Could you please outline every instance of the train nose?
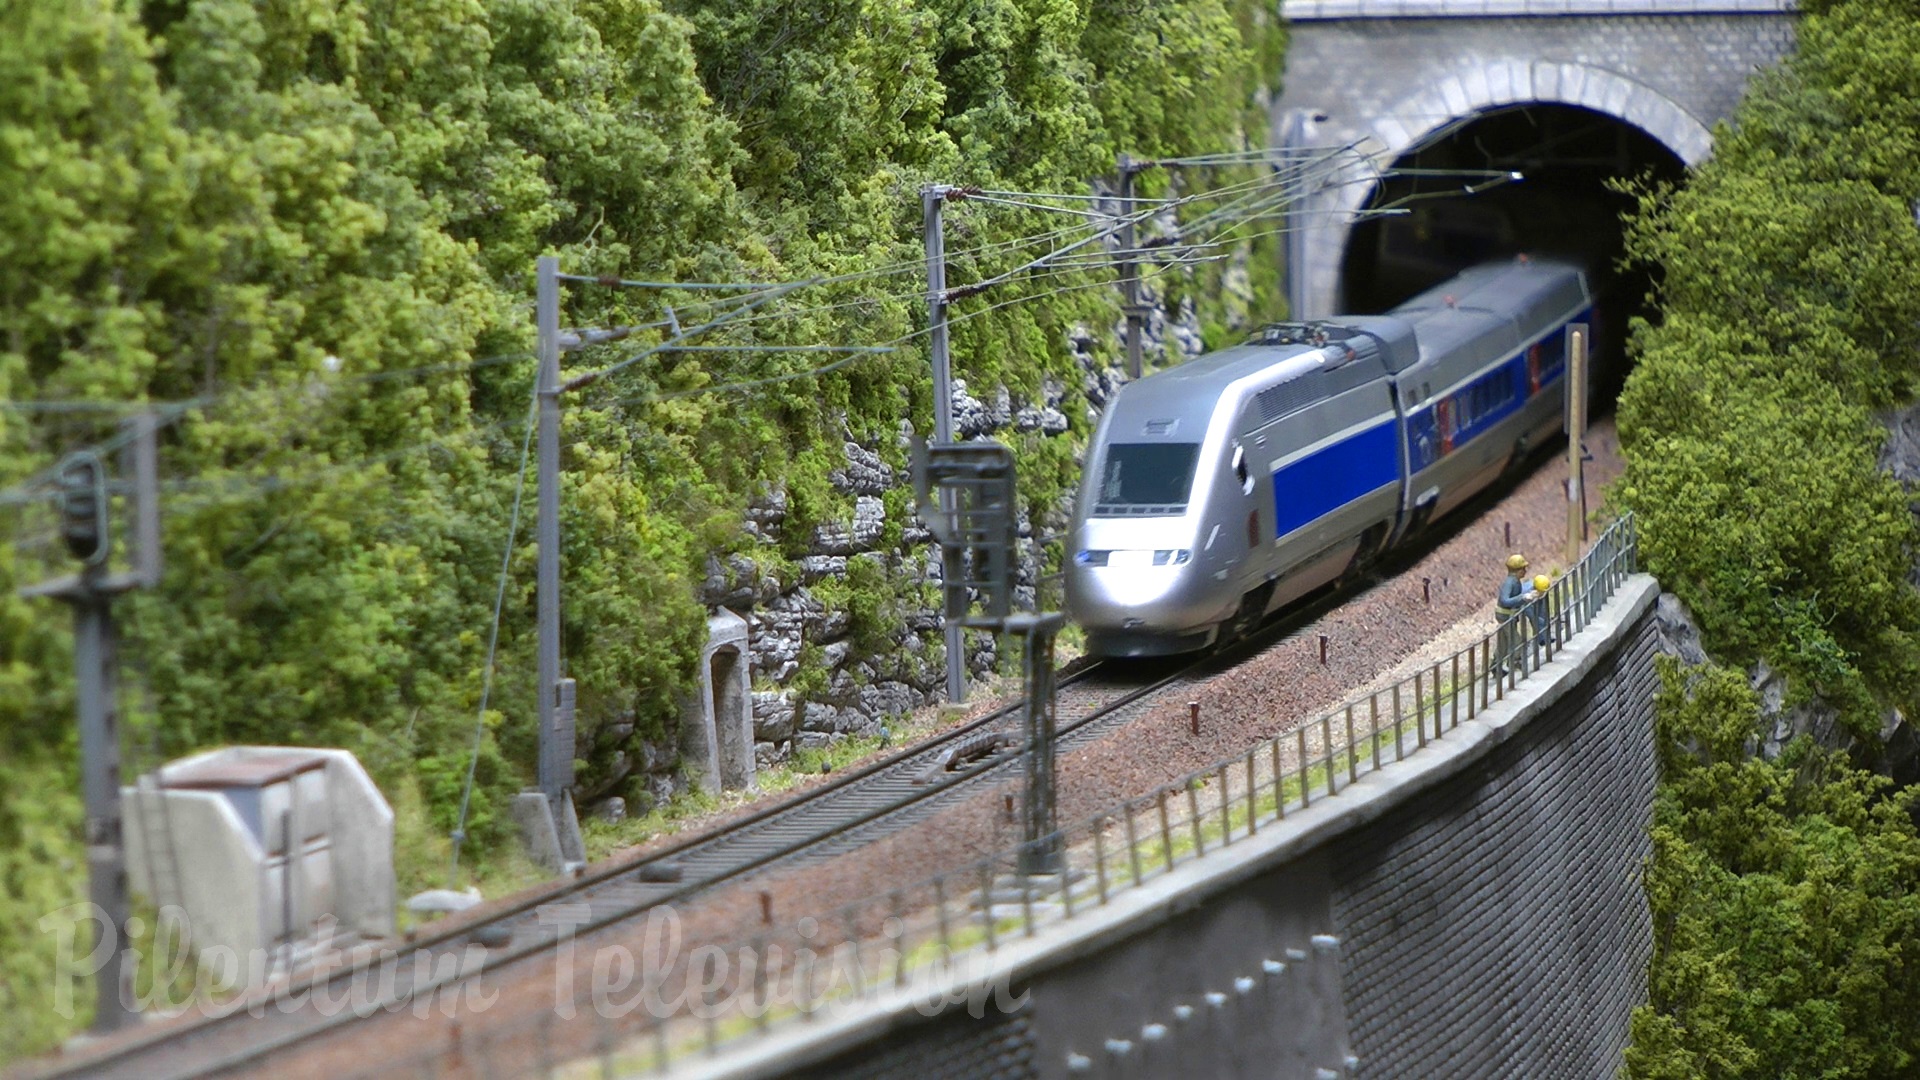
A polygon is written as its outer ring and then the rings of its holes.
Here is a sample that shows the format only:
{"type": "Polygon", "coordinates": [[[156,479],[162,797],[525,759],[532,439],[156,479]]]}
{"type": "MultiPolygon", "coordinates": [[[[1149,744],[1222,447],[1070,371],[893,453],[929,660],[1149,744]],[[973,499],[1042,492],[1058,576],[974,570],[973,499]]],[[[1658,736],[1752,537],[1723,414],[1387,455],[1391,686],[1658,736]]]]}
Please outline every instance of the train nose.
{"type": "Polygon", "coordinates": [[[1177,593],[1191,568],[1191,551],[1187,549],[1162,549],[1154,550],[1083,550],[1077,553],[1068,580],[1069,609],[1079,620],[1117,627],[1131,621],[1139,624],[1142,615],[1152,615],[1177,593]]]}

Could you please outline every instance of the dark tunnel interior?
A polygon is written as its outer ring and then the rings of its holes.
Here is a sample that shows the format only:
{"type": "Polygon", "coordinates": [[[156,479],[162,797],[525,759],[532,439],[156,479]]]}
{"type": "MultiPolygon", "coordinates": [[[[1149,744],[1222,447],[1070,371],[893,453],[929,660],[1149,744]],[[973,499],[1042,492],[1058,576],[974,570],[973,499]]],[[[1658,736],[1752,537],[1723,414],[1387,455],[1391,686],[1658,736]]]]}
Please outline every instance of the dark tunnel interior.
{"type": "Polygon", "coordinates": [[[1626,375],[1625,337],[1630,317],[1642,313],[1651,281],[1647,269],[1621,270],[1622,213],[1633,205],[1630,197],[1608,189],[1609,181],[1641,177],[1678,182],[1684,179],[1684,165],[1670,150],[1637,128],[1604,114],[1572,106],[1537,105],[1497,110],[1460,123],[1395,162],[1394,171],[1413,170],[1413,175],[1392,176],[1374,191],[1369,207],[1401,207],[1404,212],[1368,217],[1352,229],[1342,269],[1340,310],[1376,314],[1472,265],[1521,253],[1572,260],[1585,265],[1596,300],[1592,385],[1594,414],[1610,412],[1626,375]],[[1523,178],[1470,194],[1463,189],[1478,178],[1431,175],[1442,170],[1516,171],[1523,178]]]}

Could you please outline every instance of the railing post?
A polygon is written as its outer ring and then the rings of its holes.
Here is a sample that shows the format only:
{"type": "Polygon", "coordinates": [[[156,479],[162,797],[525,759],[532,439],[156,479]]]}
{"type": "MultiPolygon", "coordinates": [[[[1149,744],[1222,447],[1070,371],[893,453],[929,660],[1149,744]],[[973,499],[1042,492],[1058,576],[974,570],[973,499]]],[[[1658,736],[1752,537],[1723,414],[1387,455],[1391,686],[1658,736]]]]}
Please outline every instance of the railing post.
{"type": "Polygon", "coordinates": [[[1137,887],[1141,882],[1143,875],[1136,833],[1135,812],[1133,804],[1129,802],[1126,806],[1125,827],[1133,885],[1137,887]]]}
{"type": "Polygon", "coordinates": [[[1226,763],[1222,762],[1217,767],[1216,775],[1220,785],[1219,795],[1222,815],[1222,842],[1223,846],[1231,843],[1233,832],[1231,820],[1231,810],[1232,802],[1230,795],[1229,775],[1226,763]]]}
{"type": "Polygon", "coordinates": [[[1427,740],[1424,718],[1425,700],[1422,691],[1422,673],[1416,669],[1413,680],[1415,703],[1416,737],[1416,749],[1424,748],[1427,740]]]}
{"type": "Polygon", "coordinates": [[[1480,708],[1484,710],[1491,705],[1494,689],[1491,684],[1495,676],[1494,663],[1492,657],[1493,637],[1489,636],[1481,641],[1481,681],[1478,685],[1480,697],[1480,708]]]}
{"type": "Polygon", "coordinates": [[[1379,701],[1377,692],[1369,696],[1369,740],[1371,751],[1373,769],[1378,772],[1382,767],[1380,743],[1378,737],[1379,701]]]}
{"type": "Polygon", "coordinates": [[[796,954],[796,975],[798,995],[796,1002],[802,1021],[810,1022],[816,1019],[815,979],[814,978],[817,955],[812,949],[797,949],[796,953],[805,952],[804,964],[796,954]]]}
{"type": "Polygon", "coordinates": [[[1297,755],[1296,762],[1299,773],[1303,809],[1310,804],[1311,781],[1306,748],[1306,733],[1305,724],[1295,727],[1297,738],[1297,755]]]}
{"type": "MultiPolygon", "coordinates": [[[[982,920],[985,932],[987,948],[990,952],[997,949],[997,937],[992,910],[992,876],[990,862],[983,861],[980,865],[980,889],[982,920]]],[[[1023,890],[1025,885],[1025,875],[1022,875],[1023,890]]]]}
{"type": "Polygon", "coordinates": [[[1070,887],[1072,862],[1068,854],[1069,835],[1067,830],[1062,830],[1058,833],[1059,839],[1059,881],[1061,893],[1061,900],[1064,916],[1070,918],[1074,913],[1074,902],[1070,887]]]}
{"type": "Polygon", "coordinates": [[[1158,791],[1158,800],[1159,820],[1164,862],[1166,870],[1170,872],[1174,864],[1174,855],[1171,844],[1171,833],[1169,817],[1166,805],[1167,789],[1163,788],[1158,791]]]}
{"type": "Polygon", "coordinates": [[[1403,760],[1404,756],[1400,692],[1400,683],[1395,683],[1391,690],[1391,697],[1396,750],[1395,761],[1403,760]]]}
{"type": "Polygon", "coordinates": [[[1104,818],[1096,818],[1093,827],[1093,835],[1096,859],[1095,866],[1099,901],[1104,906],[1108,901],[1108,888],[1104,857],[1104,818]]]}
{"type": "MultiPolygon", "coordinates": [[[[1466,652],[1468,664],[1467,698],[1468,718],[1473,719],[1477,714],[1478,699],[1482,691],[1477,665],[1477,648],[1470,645],[1466,652]]],[[[1459,654],[1455,653],[1456,667],[1459,654]]]]}
{"type": "MultiPolygon", "coordinates": [[[[1029,874],[1020,874],[1020,917],[1027,922],[1027,936],[1033,936],[1033,876],[1029,874]]],[[[986,905],[990,916],[993,909],[993,902],[990,898],[986,905]]]]}
{"type": "Polygon", "coordinates": [[[1559,638],[1559,648],[1567,649],[1567,644],[1578,630],[1572,623],[1572,581],[1562,577],[1558,587],[1561,595],[1561,613],[1559,613],[1559,626],[1561,626],[1561,638],[1559,638]]]}
{"type": "Polygon", "coordinates": [[[1345,709],[1345,725],[1346,751],[1349,761],[1349,783],[1357,782],[1357,750],[1354,744],[1354,729],[1353,706],[1350,702],[1345,709]]]}
{"type": "Polygon", "coordinates": [[[898,889],[892,891],[890,899],[891,916],[894,929],[889,936],[895,951],[894,983],[896,987],[905,982],[906,968],[906,949],[905,945],[906,929],[903,897],[898,889]]]}
{"type": "Polygon", "coordinates": [[[1284,819],[1285,794],[1284,790],[1280,736],[1276,735],[1269,740],[1276,806],[1276,820],[1284,819]]]}
{"type": "MultiPolygon", "coordinates": [[[[712,1056],[718,1054],[719,1040],[717,1011],[713,1006],[713,990],[703,982],[699,992],[707,1055],[712,1056]]],[[[858,962],[856,957],[855,967],[857,972],[858,962]]]]}
{"type": "Polygon", "coordinates": [[[1250,748],[1246,756],[1247,799],[1248,825],[1248,836],[1253,836],[1257,830],[1257,793],[1258,789],[1256,773],[1255,751],[1250,748]]]}
{"type": "Polygon", "coordinates": [[[934,888],[938,930],[944,955],[943,960],[950,958],[952,949],[945,891],[945,875],[939,875],[934,880],[934,888]]]}
{"type": "Polygon", "coordinates": [[[1323,714],[1320,721],[1321,729],[1324,766],[1326,777],[1328,796],[1336,794],[1336,775],[1334,767],[1330,725],[1331,721],[1330,715],[1323,714]]]}
{"type": "Polygon", "coordinates": [[[1196,857],[1205,853],[1201,816],[1195,784],[1196,777],[1190,776],[1185,783],[1192,832],[1194,840],[1196,857]]]}
{"type": "Polygon", "coordinates": [[[1458,728],[1459,699],[1461,686],[1459,664],[1459,653],[1455,652],[1451,658],[1451,678],[1449,698],[1449,703],[1451,707],[1451,717],[1450,728],[1458,728]]]}
{"type": "Polygon", "coordinates": [[[1440,687],[1440,665],[1437,661],[1432,668],[1430,679],[1430,684],[1432,688],[1435,713],[1435,722],[1434,737],[1438,740],[1442,735],[1442,709],[1440,687]]]}

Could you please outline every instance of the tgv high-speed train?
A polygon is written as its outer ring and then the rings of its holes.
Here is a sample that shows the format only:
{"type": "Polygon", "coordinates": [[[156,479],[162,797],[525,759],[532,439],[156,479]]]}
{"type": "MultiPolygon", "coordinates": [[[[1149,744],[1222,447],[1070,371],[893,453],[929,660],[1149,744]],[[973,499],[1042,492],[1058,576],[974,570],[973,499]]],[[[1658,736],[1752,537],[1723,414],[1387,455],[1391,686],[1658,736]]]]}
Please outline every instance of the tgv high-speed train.
{"type": "Polygon", "coordinates": [[[1473,268],[1382,315],[1270,327],[1247,342],[1130,383],[1108,404],[1089,450],[1072,528],[1066,579],[1067,612],[1085,630],[1091,654],[1148,657],[1190,651],[1244,633],[1273,611],[1403,540],[1493,482],[1512,462],[1561,431],[1567,324],[1592,318],[1586,277],[1575,265],[1521,259],[1473,268]]]}

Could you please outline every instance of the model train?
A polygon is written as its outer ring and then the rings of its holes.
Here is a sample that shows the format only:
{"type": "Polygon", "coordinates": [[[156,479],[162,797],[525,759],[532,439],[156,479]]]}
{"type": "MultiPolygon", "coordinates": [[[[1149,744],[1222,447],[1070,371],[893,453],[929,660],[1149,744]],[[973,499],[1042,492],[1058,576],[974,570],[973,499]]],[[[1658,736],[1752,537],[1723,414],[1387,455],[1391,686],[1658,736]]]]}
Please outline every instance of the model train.
{"type": "Polygon", "coordinates": [[[1493,482],[1508,466],[1561,431],[1567,324],[1592,317],[1586,276],[1574,265],[1523,258],[1473,268],[1384,314],[1269,327],[1244,343],[1128,384],[1107,407],[1090,446],[1071,532],[1066,580],[1067,613],[1085,630],[1089,652],[1106,656],[1152,656],[1192,651],[1243,634],[1271,613],[1411,536],[1493,482]]]}

